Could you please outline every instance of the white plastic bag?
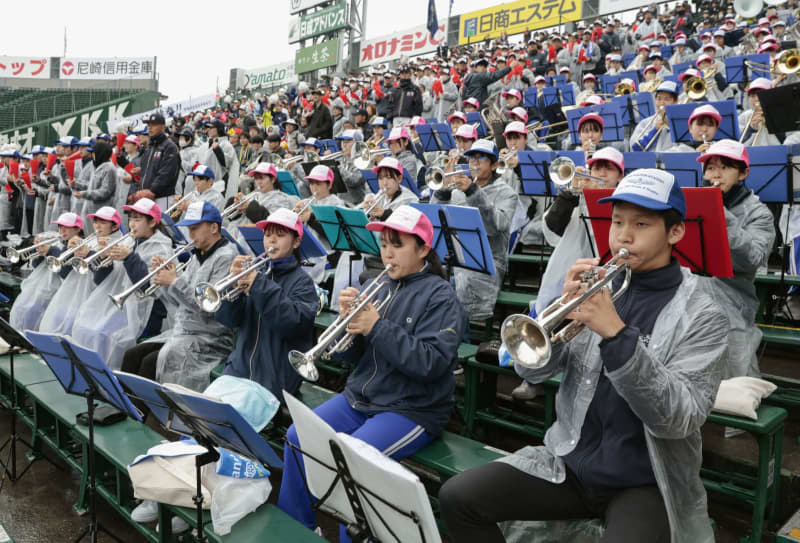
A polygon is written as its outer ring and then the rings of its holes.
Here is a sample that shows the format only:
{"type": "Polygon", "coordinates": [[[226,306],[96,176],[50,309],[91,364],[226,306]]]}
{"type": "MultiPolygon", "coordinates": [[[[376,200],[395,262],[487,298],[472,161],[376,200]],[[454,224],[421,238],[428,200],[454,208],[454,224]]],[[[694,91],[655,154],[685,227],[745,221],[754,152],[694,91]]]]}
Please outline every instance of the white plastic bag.
{"type": "Polygon", "coordinates": [[[230,532],[233,525],[248,514],[254,511],[262,504],[267,501],[272,488],[269,478],[257,479],[240,479],[217,475],[217,484],[212,493],[211,504],[211,514],[214,531],[220,535],[226,535],[230,532]]]}

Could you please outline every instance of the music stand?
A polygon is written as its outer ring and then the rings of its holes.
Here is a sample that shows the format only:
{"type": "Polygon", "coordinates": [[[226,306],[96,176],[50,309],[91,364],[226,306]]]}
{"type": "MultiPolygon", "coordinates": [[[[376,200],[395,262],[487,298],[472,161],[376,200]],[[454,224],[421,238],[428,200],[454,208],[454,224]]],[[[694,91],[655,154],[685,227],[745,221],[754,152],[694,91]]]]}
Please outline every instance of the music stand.
{"type": "Polygon", "coordinates": [[[592,112],[599,114],[604,121],[602,141],[618,141],[624,139],[624,129],[622,121],[622,103],[613,101],[600,105],[595,105],[582,108],[571,109],[566,111],[566,115],[572,144],[577,145],[579,141],[577,126],[580,119],[583,115],[592,112]]]}
{"type": "Polygon", "coordinates": [[[667,59],[667,60],[671,58],[673,54],[673,47],[674,46],[670,45],[661,44],[660,46],[660,50],[663,59],[667,59]]]}
{"type": "Polygon", "coordinates": [[[602,94],[613,95],[617,84],[623,78],[619,75],[615,75],[601,74],[598,78],[598,82],[600,86],[600,90],[602,94]]]}
{"type": "Polygon", "coordinates": [[[299,447],[287,442],[299,467],[305,467],[304,482],[313,509],[325,511],[347,527],[347,534],[357,541],[412,543],[437,543],[441,541],[425,487],[416,475],[362,441],[343,433],[337,433],[308,407],[284,390],[284,396],[297,432],[299,447]],[[385,492],[373,492],[370,488],[391,489],[392,501],[384,499],[385,492]],[[304,458],[302,466],[298,454],[304,458]]]}
{"type": "Polygon", "coordinates": [[[520,192],[525,195],[550,197],[554,196],[557,192],[555,185],[553,184],[548,172],[549,166],[553,159],[554,153],[550,151],[520,151],[517,153],[518,161],[518,171],[521,183],[520,192]]]}
{"type": "Polygon", "coordinates": [[[725,100],[714,102],[694,102],[670,105],[665,106],[665,111],[669,125],[671,138],[675,143],[693,141],[689,132],[689,124],[688,120],[695,108],[706,104],[714,106],[722,117],[719,127],[715,136],[714,140],[727,139],[738,140],[740,135],[735,100],[725,100]]]}
{"type": "Polygon", "coordinates": [[[366,229],[369,220],[363,209],[354,209],[332,206],[311,206],[314,214],[321,226],[324,234],[328,240],[332,250],[347,251],[354,252],[356,256],[350,259],[350,268],[348,274],[348,284],[353,283],[353,274],[352,263],[354,259],[360,259],[364,253],[375,256],[380,255],[380,246],[376,234],[366,229]]]}
{"type": "Polygon", "coordinates": [[[689,62],[685,62],[672,65],[672,70],[673,74],[680,74],[684,72],[691,67],[693,67],[694,63],[690,61],[689,62]]]}
{"type": "Polygon", "coordinates": [[[558,75],[554,76],[546,76],[546,83],[548,87],[552,87],[556,85],[562,84],[566,84],[566,76],[562,75],[558,75]]]}
{"type": "Polygon", "coordinates": [[[758,146],[748,147],[748,153],[750,161],[750,171],[745,183],[763,203],[790,203],[792,199],[790,176],[791,166],[789,159],[788,147],[783,145],[774,145],[770,146],[758,146]]]}
{"type": "Polygon", "coordinates": [[[664,165],[664,169],[674,175],[678,184],[683,188],[695,188],[703,186],[703,181],[702,164],[696,161],[700,153],[694,152],[690,152],[674,153],[667,152],[659,154],[664,165]]]}
{"type": "Polygon", "coordinates": [[[322,159],[322,154],[329,150],[333,153],[338,152],[340,149],[338,143],[335,139],[323,139],[318,141],[321,149],[320,156],[322,159]]]}
{"type": "MultiPolygon", "coordinates": [[[[721,191],[718,187],[682,188],[686,202],[685,236],[673,249],[673,254],[683,266],[689,267],[693,272],[701,275],[726,278],[733,277],[731,258],[721,191]]],[[[613,193],[613,189],[585,189],[583,193],[587,204],[588,216],[580,215],[588,234],[594,239],[596,250],[602,261],[611,256],[608,242],[611,223],[612,203],[599,204],[598,200],[613,193]]]]}
{"type": "Polygon", "coordinates": [[[640,152],[637,151],[633,152],[624,152],[623,155],[625,163],[625,175],[637,169],[648,168],[656,168],[656,153],[651,151],[644,151],[640,152]]]}
{"type": "Polygon", "coordinates": [[[559,91],[558,87],[547,86],[543,89],[542,96],[542,100],[544,107],[548,107],[560,104],[559,97],[559,91]]]}
{"type": "Polygon", "coordinates": [[[574,91],[574,88],[571,84],[567,83],[565,84],[559,84],[557,88],[560,94],[560,106],[576,105],[576,99],[574,91]]]}
{"type": "Polygon", "coordinates": [[[433,225],[434,241],[433,248],[446,266],[448,281],[452,274],[453,268],[458,267],[483,273],[489,275],[496,274],[490,246],[483,221],[478,208],[451,205],[410,203],[410,205],[425,214],[433,225]]]}
{"type": "Polygon", "coordinates": [[[456,143],[453,136],[451,127],[448,123],[440,122],[433,123],[428,123],[432,128],[442,150],[448,151],[451,149],[456,148],[456,143]]]}
{"type": "Polygon", "coordinates": [[[800,129],[800,108],[796,107],[800,100],[800,82],[789,85],[781,86],[771,89],[758,91],[757,95],[763,111],[767,129],[771,134],[786,133],[800,129]]]}
{"type": "MultiPolygon", "coordinates": [[[[303,227],[304,232],[298,249],[302,260],[307,261],[313,258],[323,257],[328,256],[328,252],[320,243],[310,228],[304,224],[303,227]]],[[[239,230],[250,249],[257,255],[261,255],[265,251],[263,240],[264,234],[262,230],[255,226],[240,226],[239,230]]]]}
{"type": "Polygon", "coordinates": [[[117,541],[122,541],[98,522],[96,511],[96,474],[94,436],[95,400],[102,400],[140,423],[144,419],[124,392],[115,376],[97,353],[74,343],[66,336],[33,332],[28,330],[26,335],[55,375],[57,379],[67,393],[86,398],[88,433],[87,462],[90,521],[88,525],[74,542],[76,543],[88,535],[91,543],[96,543],[99,533],[104,532],[117,541]]]}
{"type": "Polygon", "coordinates": [[[757,77],[764,77],[771,80],[772,74],[768,68],[752,67],[748,66],[748,62],[769,65],[771,61],[768,53],[744,55],[725,58],[725,73],[728,84],[737,83],[741,83],[745,84],[757,77]]]}
{"type": "Polygon", "coordinates": [[[640,121],[654,114],[656,110],[653,95],[653,93],[647,92],[639,92],[639,93],[617,96],[612,98],[611,102],[616,102],[620,104],[622,113],[621,121],[624,126],[634,126],[640,121]]]}
{"type": "Polygon", "coordinates": [[[197,542],[203,543],[207,542],[203,520],[203,502],[201,474],[203,466],[217,460],[219,456],[216,446],[222,447],[255,460],[270,467],[283,468],[283,463],[273,450],[235,408],[231,405],[174,385],[163,386],[153,382],[155,394],[159,396],[172,414],[179,419],[189,432],[183,434],[196,440],[199,445],[206,448],[206,453],[195,456],[196,478],[196,494],[193,498],[197,512],[197,542]]]}
{"type": "Polygon", "coordinates": [[[35,352],[34,348],[27,339],[14,328],[4,319],[0,317],[0,337],[10,346],[8,351],[11,390],[9,400],[9,415],[10,435],[0,447],[0,451],[9,446],[8,456],[5,462],[0,458],[0,467],[3,471],[0,477],[0,491],[1,493],[6,476],[13,483],[22,478],[32,465],[32,460],[18,475],[17,470],[17,459],[16,448],[17,442],[21,442],[29,448],[33,448],[31,444],[17,433],[16,429],[17,417],[21,408],[17,403],[15,373],[15,354],[25,351],[35,352]]]}
{"type": "Polygon", "coordinates": [[[473,125],[478,122],[477,128],[478,138],[483,138],[487,136],[487,128],[479,111],[472,112],[466,113],[467,120],[467,124],[473,125]]]}
{"type": "Polygon", "coordinates": [[[538,108],[538,90],[535,86],[531,86],[525,90],[523,97],[523,107],[528,108],[538,108]]]}
{"type": "Polygon", "coordinates": [[[280,190],[285,193],[292,196],[297,196],[299,199],[301,196],[296,184],[292,175],[289,171],[283,170],[277,170],[277,179],[280,184],[280,190]]]}

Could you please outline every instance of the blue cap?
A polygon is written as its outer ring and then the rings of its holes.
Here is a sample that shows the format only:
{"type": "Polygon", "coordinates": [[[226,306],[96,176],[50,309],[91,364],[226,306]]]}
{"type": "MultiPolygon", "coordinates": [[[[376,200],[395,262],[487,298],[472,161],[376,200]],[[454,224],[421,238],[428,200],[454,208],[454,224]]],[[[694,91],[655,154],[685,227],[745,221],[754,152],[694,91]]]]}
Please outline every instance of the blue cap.
{"type": "Polygon", "coordinates": [[[370,126],[380,126],[384,128],[388,128],[388,123],[384,116],[375,116],[371,122],[370,121],[370,126]]]}
{"type": "Polygon", "coordinates": [[[74,137],[71,137],[67,136],[69,137],[64,137],[58,140],[57,143],[63,146],[77,146],[78,144],[78,139],[74,137]]]}
{"type": "Polygon", "coordinates": [[[496,144],[492,141],[481,139],[475,142],[469,150],[464,153],[467,157],[475,153],[481,153],[486,154],[492,156],[495,162],[498,158],[498,152],[496,144]]]}
{"type": "Polygon", "coordinates": [[[45,146],[39,145],[34,145],[31,150],[31,154],[39,154],[46,153],[48,152],[45,146]]]}
{"type": "Polygon", "coordinates": [[[308,137],[303,141],[302,145],[305,146],[313,146],[317,148],[321,148],[321,143],[314,137],[308,137]]]}
{"type": "Polygon", "coordinates": [[[138,130],[136,129],[135,129],[131,132],[134,134],[141,135],[148,134],[148,128],[146,124],[141,126],[138,130]]]}
{"type": "Polygon", "coordinates": [[[212,203],[205,201],[197,201],[190,204],[187,209],[183,220],[176,224],[179,226],[189,226],[204,222],[212,222],[222,224],[222,217],[218,209],[212,203]]]}
{"type": "Polygon", "coordinates": [[[352,129],[349,129],[342,131],[342,133],[335,139],[345,141],[354,140],[355,138],[355,133],[356,131],[352,129]]]}
{"type": "Polygon", "coordinates": [[[100,135],[96,136],[96,140],[100,140],[105,141],[110,143],[111,142],[111,138],[110,135],[105,133],[101,133],[100,135]]]}
{"type": "Polygon", "coordinates": [[[669,92],[675,95],[675,96],[679,96],[681,91],[677,82],[669,80],[665,80],[657,87],[656,92],[669,92]]]}
{"type": "Polygon", "coordinates": [[[600,199],[599,203],[619,201],[627,202],[648,209],[660,211],[671,209],[676,209],[685,219],[686,209],[686,202],[682,191],[673,174],[659,169],[645,168],[636,170],[622,179],[611,196],[600,199]]]}
{"type": "Polygon", "coordinates": [[[192,176],[203,177],[211,179],[215,179],[215,175],[213,170],[209,167],[205,166],[201,164],[197,164],[192,171],[185,175],[192,176]]]}

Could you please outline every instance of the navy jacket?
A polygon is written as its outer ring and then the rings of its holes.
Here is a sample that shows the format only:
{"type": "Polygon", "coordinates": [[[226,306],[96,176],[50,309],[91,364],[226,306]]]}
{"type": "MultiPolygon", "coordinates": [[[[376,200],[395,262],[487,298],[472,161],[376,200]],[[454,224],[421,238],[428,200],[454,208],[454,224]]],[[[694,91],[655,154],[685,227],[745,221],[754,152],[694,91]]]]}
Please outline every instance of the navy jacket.
{"type": "Polygon", "coordinates": [[[466,322],[464,310],[451,286],[443,279],[427,271],[420,271],[397,281],[388,280],[393,297],[368,335],[358,337],[349,350],[342,354],[341,358],[357,364],[348,379],[344,393],[349,403],[354,409],[370,415],[385,412],[398,413],[410,419],[433,435],[439,435],[449,420],[454,403],[455,378],[453,372],[457,365],[457,353],[460,340],[464,335],[466,322]]]}
{"type": "Polygon", "coordinates": [[[157,198],[174,195],[181,161],[177,146],[167,136],[165,132],[150,139],[149,144],[144,153],[142,160],[141,184],[143,189],[148,189],[154,193],[157,198]]]}
{"type": "Polygon", "coordinates": [[[270,278],[264,273],[259,273],[248,295],[240,297],[232,302],[224,302],[215,315],[215,319],[225,326],[238,329],[235,348],[226,362],[224,373],[253,380],[271,391],[283,403],[282,389],[295,395],[303,379],[288,362],[288,355],[291,350],[308,351],[314,344],[314,322],[319,302],[313,281],[300,267],[294,255],[274,263],[270,278]]]}

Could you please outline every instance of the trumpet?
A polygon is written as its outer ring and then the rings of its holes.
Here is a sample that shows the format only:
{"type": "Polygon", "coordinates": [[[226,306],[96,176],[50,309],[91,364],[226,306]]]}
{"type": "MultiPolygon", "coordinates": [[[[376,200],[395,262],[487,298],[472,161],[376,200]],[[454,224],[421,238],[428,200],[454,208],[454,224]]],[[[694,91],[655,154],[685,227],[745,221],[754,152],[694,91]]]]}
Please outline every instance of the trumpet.
{"type": "Polygon", "coordinates": [[[508,164],[509,160],[509,157],[514,156],[516,157],[518,152],[517,150],[508,150],[508,152],[501,156],[498,161],[498,165],[496,171],[498,175],[503,175],[509,168],[508,164]]]}
{"type": "Polygon", "coordinates": [[[270,272],[272,268],[272,264],[270,256],[276,249],[271,247],[259,256],[253,259],[250,265],[237,274],[230,274],[224,278],[213,284],[205,282],[201,282],[195,289],[195,299],[202,310],[211,313],[216,312],[224,301],[232,301],[236,299],[243,293],[245,289],[239,286],[234,286],[241,279],[269,262],[269,267],[266,273],[270,272]]]}
{"type": "Polygon", "coordinates": [[[442,168],[432,167],[426,173],[425,179],[427,187],[434,192],[441,189],[452,190],[455,188],[455,183],[452,182],[445,184],[445,181],[449,178],[456,175],[470,175],[473,179],[473,183],[476,175],[476,169],[470,169],[469,172],[461,169],[445,173],[442,168]]]}
{"type": "Polygon", "coordinates": [[[374,198],[372,203],[365,209],[365,214],[369,217],[371,212],[377,207],[384,207],[388,199],[388,196],[385,189],[381,188],[374,198]]]}
{"type": "Polygon", "coordinates": [[[128,232],[93,255],[83,259],[75,257],[70,260],[70,264],[82,275],[100,268],[110,265],[112,261],[110,257],[105,256],[110,249],[118,245],[123,244],[130,247],[134,243],[133,232],[128,232]]]}
{"type": "Polygon", "coordinates": [[[614,96],[628,95],[629,94],[635,93],[634,86],[629,83],[624,82],[620,82],[615,86],[614,96]]]}
{"type": "MultiPolygon", "coordinates": [[[[293,349],[288,356],[291,365],[301,376],[310,381],[318,381],[319,375],[316,365],[317,360],[330,358],[333,354],[346,350],[353,342],[355,335],[347,333],[343,336],[341,335],[355,316],[367,307],[381,292],[389,284],[382,278],[392,270],[392,265],[387,265],[375,280],[352,302],[345,315],[339,315],[336,319],[320,336],[316,345],[305,353],[293,349]]],[[[375,307],[380,312],[393,297],[390,291],[375,307]]]]}
{"type": "Polygon", "coordinates": [[[277,160],[275,164],[278,169],[283,170],[288,170],[297,163],[305,161],[305,156],[302,154],[288,158],[282,159],[277,160]]]}
{"type": "Polygon", "coordinates": [[[7,249],[6,256],[11,262],[15,264],[21,261],[26,261],[32,258],[36,255],[36,250],[38,247],[52,244],[60,238],[59,234],[55,232],[50,232],[41,236],[45,239],[24,249],[19,250],[12,248],[7,249]]]}
{"type": "MultiPolygon", "coordinates": [[[[112,301],[121,311],[127,299],[134,293],[141,299],[154,294],[158,290],[159,286],[154,284],[148,286],[146,289],[142,290],[142,287],[152,280],[156,276],[158,272],[165,268],[178,258],[184,253],[194,248],[195,241],[189,243],[178,248],[171,257],[152,270],[147,275],[119,294],[114,295],[108,294],[112,301]]],[[[182,264],[175,270],[178,272],[182,271],[186,264],[182,264]]]]}
{"type": "Polygon", "coordinates": [[[393,153],[390,149],[385,149],[379,148],[371,149],[367,146],[365,146],[358,157],[354,159],[354,166],[359,169],[368,169],[375,157],[393,153]]]}
{"type": "Polygon", "coordinates": [[[315,195],[312,195],[296,213],[299,217],[300,216],[312,205],[314,205],[317,199],[315,195]]]}
{"type": "Polygon", "coordinates": [[[553,160],[550,164],[548,171],[551,181],[562,189],[574,194],[580,194],[583,190],[579,187],[572,186],[572,181],[577,177],[584,177],[605,184],[605,180],[601,178],[584,173],[578,173],[573,160],[565,156],[561,156],[553,160]]]}
{"type": "Polygon", "coordinates": [[[525,368],[538,369],[546,365],[551,356],[553,344],[558,342],[569,343],[585,326],[577,321],[572,321],[558,332],[554,333],[569,314],[602,289],[610,286],[618,274],[625,273],[623,283],[612,295],[613,301],[626,291],[630,283],[631,273],[630,265],[617,263],[621,259],[626,259],[629,255],[628,250],[623,248],[605,265],[585,272],[580,276],[584,293],[572,300],[568,300],[574,293],[565,294],[547,307],[536,320],[524,314],[512,314],[504,320],[501,329],[501,338],[513,360],[525,368]],[[605,270],[604,278],[600,278],[599,270],[605,270]]]}
{"type": "Polygon", "coordinates": [[[195,189],[188,194],[182,197],[165,211],[164,213],[174,219],[174,218],[180,214],[180,211],[178,211],[178,208],[183,202],[198,196],[198,193],[195,189]],[[177,212],[174,215],[173,212],[177,212]]]}
{"type": "Polygon", "coordinates": [[[53,256],[48,256],[46,259],[46,263],[51,272],[56,273],[60,272],[63,265],[69,261],[72,256],[81,248],[95,241],[98,237],[96,233],[94,233],[72,248],[67,250],[57,257],[53,256]]]}
{"type": "Polygon", "coordinates": [[[259,194],[257,190],[255,190],[242,198],[239,202],[235,202],[224,209],[221,214],[224,219],[229,219],[236,214],[238,208],[244,204],[249,202],[255,199],[258,194],[259,194]]]}

